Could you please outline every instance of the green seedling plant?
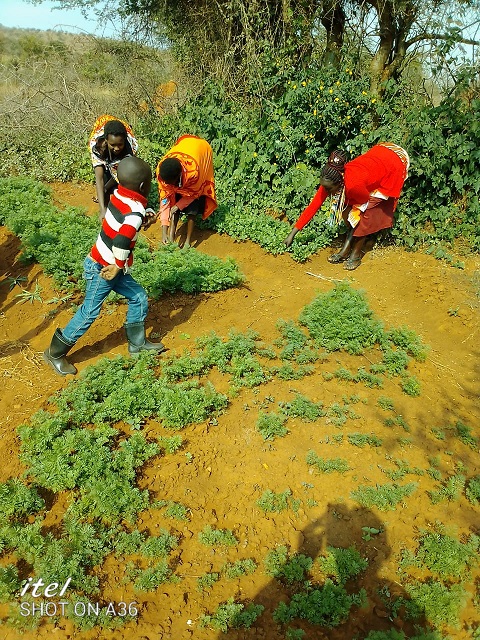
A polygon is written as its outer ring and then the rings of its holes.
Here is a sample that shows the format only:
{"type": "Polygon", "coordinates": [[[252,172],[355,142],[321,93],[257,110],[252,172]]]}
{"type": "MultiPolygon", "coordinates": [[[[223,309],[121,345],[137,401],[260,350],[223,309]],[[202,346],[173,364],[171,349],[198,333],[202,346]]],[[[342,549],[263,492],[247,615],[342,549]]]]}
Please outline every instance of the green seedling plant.
{"type": "Polygon", "coordinates": [[[312,450],[307,453],[306,460],[307,464],[312,466],[320,473],[334,473],[332,472],[344,473],[351,469],[347,460],[341,458],[327,459],[322,459],[312,450]]]}
{"type": "Polygon", "coordinates": [[[277,494],[268,488],[257,501],[257,506],[266,513],[278,513],[286,510],[291,507],[294,511],[297,503],[291,498],[292,494],[291,489],[287,489],[284,491],[277,494]]]}
{"type": "Polygon", "coordinates": [[[309,572],[313,565],[313,559],[303,554],[294,553],[290,555],[286,546],[282,545],[271,551],[267,555],[264,562],[265,570],[266,574],[284,582],[289,585],[304,582],[307,578],[309,572]]]}
{"type": "Polygon", "coordinates": [[[363,532],[362,535],[362,540],[367,541],[374,539],[374,537],[382,533],[384,531],[381,529],[365,526],[361,528],[363,532]]]}
{"type": "Polygon", "coordinates": [[[216,572],[209,572],[211,573],[206,573],[201,576],[197,578],[197,590],[201,592],[208,591],[212,589],[214,585],[220,578],[220,574],[216,572]]]}
{"type": "Polygon", "coordinates": [[[239,578],[245,575],[249,575],[255,572],[257,565],[255,561],[250,558],[246,558],[248,559],[238,560],[232,563],[226,563],[222,566],[220,571],[222,575],[229,579],[234,579],[239,578]]]}
{"type": "Polygon", "coordinates": [[[206,546],[213,547],[229,547],[237,545],[238,541],[231,530],[225,529],[215,529],[208,525],[198,534],[199,541],[206,546]]]}
{"type": "Polygon", "coordinates": [[[200,618],[200,626],[219,630],[226,634],[229,629],[250,628],[255,621],[262,613],[264,609],[263,605],[256,605],[252,603],[245,606],[243,603],[236,603],[233,597],[228,599],[225,603],[220,604],[214,613],[210,615],[202,615],[200,618]]]}
{"type": "Polygon", "coordinates": [[[256,426],[264,440],[273,440],[278,437],[286,436],[289,432],[285,425],[287,419],[286,415],[273,412],[267,414],[261,411],[258,418],[256,426]]]}
{"type": "Polygon", "coordinates": [[[409,483],[402,486],[392,483],[388,483],[383,485],[369,486],[361,485],[355,490],[351,492],[351,497],[365,507],[369,508],[374,506],[383,511],[391,511],[395,510],[398,504],[403,502],[405,498],[410,496],[417,489],[417,483],[409,483]]]}
{"type": "Polygon", "coordinates": [[[353,546],[349,548],[339,548],[328,546],[326,555],[319,557],[318,562],[322,572],[325,576],[333,580],[336,584],[343,585],[350,579],[356,577],[368,567],[368,561],[362,558],[357,550],[353,546]]]}
{"type": "Polygon", "coordinates": [[[22,303],[29,302],[32,304],[37,301],[41,303],[44,301],[41,296],[42,288],[37,282],[33,291],[29,291],[24,288],[21,293],[17,294],[15,297],[20,299],[22,303]]]}

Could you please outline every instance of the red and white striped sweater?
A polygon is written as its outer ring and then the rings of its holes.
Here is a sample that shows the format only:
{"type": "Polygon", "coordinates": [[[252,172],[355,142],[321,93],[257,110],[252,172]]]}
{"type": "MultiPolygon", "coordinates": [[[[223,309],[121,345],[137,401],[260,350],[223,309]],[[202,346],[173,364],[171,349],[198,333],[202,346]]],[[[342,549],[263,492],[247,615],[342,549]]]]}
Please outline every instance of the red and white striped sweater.
{"type": "Polygon", "coordinates": [[[111,196],[98,238],[91,251],[92,258],[97,262],[105,266],[114,264],[120,268],[130,267],[133,262],[133,251],[138,233],[144,219],[147,200],[140,194],[119,185],[111,196]]]}

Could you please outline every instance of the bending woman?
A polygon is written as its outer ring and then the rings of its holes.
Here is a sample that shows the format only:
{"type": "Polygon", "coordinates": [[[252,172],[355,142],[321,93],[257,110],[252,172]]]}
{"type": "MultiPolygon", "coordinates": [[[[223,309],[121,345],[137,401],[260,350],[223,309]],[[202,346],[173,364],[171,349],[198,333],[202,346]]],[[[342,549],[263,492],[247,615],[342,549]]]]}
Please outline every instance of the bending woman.
{"type": "Polygon", "coordinates": [[[121,160],[126,157],[136,155],[138,147],[137,142],[129,125],[109,115],[104,115],[96,120],[88,144],[95,175],[97,199],[98,198],[100,219],[104,218],[110,197],[118,186],[117,169],[121,160]]]}
{"type": "Polygon", "coordinates": [[[312,218],[329,195],[336,195],[337,199],[334,204],[337,214],[341,215],[347,227],[347,235],[342,249],[328,258],[331,263],[345,262],[344,269],[355,270],[360,264],[364,254],[365,242],[370,237],[374,237],[379,231],[393,226],[395,209],[405,180],[408,174],[409,158],[406,151],[392,142],[378,143],[368,151],[348,163],[345,152],[338,150],[332,153],[321,173],[320,186],[312,201],[302,213],[285,241],[287,248],[291,245],[295,236],[312,218]]]}

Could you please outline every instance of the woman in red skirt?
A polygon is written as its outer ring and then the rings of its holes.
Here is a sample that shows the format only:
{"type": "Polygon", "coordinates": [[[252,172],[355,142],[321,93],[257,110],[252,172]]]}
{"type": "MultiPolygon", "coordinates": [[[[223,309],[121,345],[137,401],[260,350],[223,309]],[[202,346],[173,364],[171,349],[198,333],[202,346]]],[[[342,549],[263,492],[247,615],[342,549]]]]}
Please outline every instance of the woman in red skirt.
{"type": "Polygon", "coordinates": [[[291,245],[295,236],[312,218],[328,196],[336,194],[337,198],[334,204],[337,213],[341,214],[347,226],[347,235],[342,249],[328,258],[331,263],[345,262],[344,268],[352,271],[360,265],[364,252],[365,242],[370,237],[374,237],[379,231],[393,226],[395,208],[408,172],[409,158],[406,151],[393,143],[386,142],[377,144],[364,154],[347,163],[346,153],[339,150],[332,153],[321,173],[320,186],[312,201],[303,212],[285,241],[287,248],[291,245]]]}

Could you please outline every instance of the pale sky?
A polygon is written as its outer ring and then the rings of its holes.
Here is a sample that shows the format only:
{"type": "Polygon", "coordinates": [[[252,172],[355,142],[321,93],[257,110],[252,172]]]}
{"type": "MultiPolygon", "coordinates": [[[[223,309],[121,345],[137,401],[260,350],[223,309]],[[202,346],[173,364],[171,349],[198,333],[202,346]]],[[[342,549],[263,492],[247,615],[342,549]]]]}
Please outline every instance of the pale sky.
{"type": "Polygon", "coordinates": [[[46,0],[38,5],[33,5],[23,0],[0,0],[0,24],[6,27],[27,28],[46,30],[53,29],[76,33],[85,32],[99,36],[103,35],[108,36],[114,34],[110,24],[99,26],[94,15],[87,21],[82,15],[80,9],[62,10],[52,8],[57,4],[54,0],[46,0]]]}

